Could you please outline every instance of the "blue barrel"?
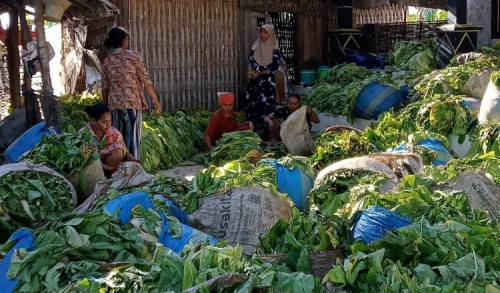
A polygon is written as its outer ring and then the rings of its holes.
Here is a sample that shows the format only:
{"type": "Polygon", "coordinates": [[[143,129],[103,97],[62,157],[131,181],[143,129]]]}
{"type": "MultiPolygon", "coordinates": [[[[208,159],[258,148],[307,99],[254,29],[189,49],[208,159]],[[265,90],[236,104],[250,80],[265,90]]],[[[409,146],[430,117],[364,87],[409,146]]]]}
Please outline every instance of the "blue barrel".
{"type": "Polygon", "coordinates": [[[46,128],[45,122],[40,122],[29,129],[25,132],[19,137],[6,149],[4,153],[7,158],[12,162],[16,162],[20,156],[26,152],[30,151],[41,139],[44,135],[48,135],[55,134],[59,133],[58,129],[52,128],[46,128]]]}
{"type": "Polygon", "coordinates": [[[399,90],[390,86],[382,85],[377,82],[373,82],[365,87],[361,92],[355,105],[355,113],[357,117],[370,120],[373,119],[377,119],[380,114],[402,103],[406,98],[408,94],[407,86],[404,86],[399,90]]]}
{"type": "Polygon", "coordinates": [[[306,175],[303,171],[298,168],[290,169],[276,162],[277,185],[279,192],[288,194],[290,198],[294,203],[297,208],[302,212],[307,206],[307,198],[310,191],[313,187],[313,179],[306,175]]]}

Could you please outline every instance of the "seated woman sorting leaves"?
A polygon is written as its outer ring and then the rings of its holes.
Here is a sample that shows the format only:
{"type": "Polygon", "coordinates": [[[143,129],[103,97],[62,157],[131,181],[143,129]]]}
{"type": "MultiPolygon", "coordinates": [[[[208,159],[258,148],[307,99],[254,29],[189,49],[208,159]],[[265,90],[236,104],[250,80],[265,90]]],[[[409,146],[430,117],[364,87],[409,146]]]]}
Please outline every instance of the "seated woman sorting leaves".
{"type": "Polygon", "coordinates": [[[123,161],[132,161],[142,163],[137,160],[129,153],[123,140],[123,136],[115,127],[111,126],[111,114],[109,108],[103,104],[96,104],[92,106],[85,106],[84,111],[94,120],[85,126],[78,132],[89,131],[92,135],[93,141],[100,155],[101,160],[106,177],[111,177],[112,172],[116,171],[119,165],[123,161]]]}
{"type": "Polygon", "coordinates": [[[220,107],[212,116],[210,120],[206,130],[204,136],[205,143],[208,149],[212,149],[215,145],[218,140],[222,137],[224,133],[239,131],[253,130],[254,126],[252,122],[248,121],[239,126],[236,120],[236,115],[234,109],[234,95],[231,93],[219,93],[219,101],[220,107]]]}

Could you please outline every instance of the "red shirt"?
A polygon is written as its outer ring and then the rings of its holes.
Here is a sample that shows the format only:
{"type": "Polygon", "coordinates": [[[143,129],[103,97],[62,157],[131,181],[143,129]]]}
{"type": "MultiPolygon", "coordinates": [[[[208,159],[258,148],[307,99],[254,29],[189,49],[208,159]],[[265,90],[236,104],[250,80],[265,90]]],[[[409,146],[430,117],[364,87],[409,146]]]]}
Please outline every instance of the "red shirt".
{"type": "Polygon", "coordinates": [[[212,116],[205,132],[205,135],[211,138],[212,145],[221,138],[224,133],[232,132],[238,130],[238,126],[237,122],[235,118],[235,113],[232,111],[228,118],[224,117],[223,111],[219,108],[212,116]]]}

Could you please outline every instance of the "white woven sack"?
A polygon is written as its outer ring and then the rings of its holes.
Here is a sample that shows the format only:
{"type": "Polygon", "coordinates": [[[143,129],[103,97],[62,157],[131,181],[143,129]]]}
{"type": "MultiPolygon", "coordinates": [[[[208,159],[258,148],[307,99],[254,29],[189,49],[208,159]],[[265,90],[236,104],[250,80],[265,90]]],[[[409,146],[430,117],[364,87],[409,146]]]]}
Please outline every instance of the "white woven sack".
{"type": "Polygon", "coordinates": [[[310,133],[309,127],[306,116],[308,107],[304,106],[292,113],[281,125],[280,135],[285,145],[288,150],[292,155],[305,156],[311,154],[314,148],[314,141],[310,133]]]}
{"type": "Polygon", "coordinates": [[[482,100],[480,110],[478,117],[479,123],[483,125],[490,125],[500,123],[500,88],[495,85],[490,81],[487,88],[482,100]]]}

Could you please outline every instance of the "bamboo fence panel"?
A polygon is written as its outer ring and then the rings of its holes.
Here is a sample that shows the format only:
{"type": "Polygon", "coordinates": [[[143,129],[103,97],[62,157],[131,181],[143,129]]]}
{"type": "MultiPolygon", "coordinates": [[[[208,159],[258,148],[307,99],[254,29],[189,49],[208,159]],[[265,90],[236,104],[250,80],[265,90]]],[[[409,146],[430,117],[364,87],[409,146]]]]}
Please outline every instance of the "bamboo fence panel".
{"type": "Polygon", "coordinates": [[[354,27],[361,27],[365,24],[371,23],[378,24],[390,23],[403,22],[406,20],[407,12],[406,6],[402,5],[389,4],[389,5],[382,6],[369,9],[365,9],[353,8],[354,27]]]}
{"type": "Polygon", "coordinates": [[[237,0],[148,0],[140,1],[128,0],[129,12],[128,26],[131,36],[131,48],[141,54],[157,93],[166,111],[182,109],[204,108],[213,110],[218,107],[216,92],[223,91],[237,92],[238,79],[237,30],[237,0]]]}

